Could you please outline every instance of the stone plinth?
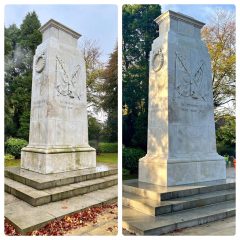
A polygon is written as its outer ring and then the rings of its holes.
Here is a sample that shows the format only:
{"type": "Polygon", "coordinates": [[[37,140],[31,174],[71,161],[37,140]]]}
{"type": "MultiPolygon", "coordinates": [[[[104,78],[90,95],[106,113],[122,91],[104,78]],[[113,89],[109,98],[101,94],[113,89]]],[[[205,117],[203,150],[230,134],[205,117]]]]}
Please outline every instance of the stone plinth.
{"type": "MultiPolygon", "coordinates": [[[[123,183],[123,227],[137,235],[161,235],[173,232],[182,229],[224,219],[228,217],[235,216],[236,210],[235,195],[236,197],[235,186],[235,178],[229,179],[194,184],[190,184],[179,186],[171,186],[169,187],[140,182],[134,179],[125,181],[123,183]]],[[[195,235],[199,235],[199,233],[195,231],[195,235]]]]}
{"type": "Polygon", "coordinates": [[[83,55],[77,47],[77,41],[80,35],[74,31],[51,19],[44,25],[40,29],[43,35],[43,42],[37,47],[34,58],[33,67],[30,130],[29,145],[21,150],[21,167],[26,169],[45,174],[62,172],[87,168],[96,167],[96,151],[88,143],[87,99],[86,98],[86,70],[83,55]]]}
{"type": "Polygon", "coordinates": [[[5,207],[4,216],[15,228],[19,232],[26,235],[27,233],[45,226],[51,221],[83,210],[98,205],[108,204],[117,201],[117,169],[115,164],[97,164],[97,167],[66,172],[43,175],[43,174],[15,167],[6,168],[4,173],[5,177],[4,181],[5,195],[5,207]]]}
{"type": "Polygon", "coordinates": [[[205,24],[187,16],[170,11],[168,11],[155,20],[159,27],[159,37],[155,39],[152,45],[152,50],[150,54],[149,85],[148,128],[148,140],[147,155],[139,160],[139,181],[166,186],[170,186],[224,179],[226,178],[226,170],[224,158],[217,154],[216,148],[214,114],[213,101],[211,63],[207,48],[201,39],[200,30],[205,24]]]}

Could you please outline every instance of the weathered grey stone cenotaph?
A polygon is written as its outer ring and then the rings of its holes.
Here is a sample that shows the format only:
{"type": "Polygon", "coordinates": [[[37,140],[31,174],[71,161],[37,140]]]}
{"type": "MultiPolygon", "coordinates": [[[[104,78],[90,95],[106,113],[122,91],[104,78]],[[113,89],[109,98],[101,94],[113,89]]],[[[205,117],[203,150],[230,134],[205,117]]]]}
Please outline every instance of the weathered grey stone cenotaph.
{"type": "Polygon", "coordinates": [[[226,178],[226,170],[224,158],[217,154],[216,149],[212,83],[211,63],[207,48],[202,40],[200,31],[204,24],[190,17],[170,11],[168,11],[155,20],[159,27],[159,37],[154,40],[150,54],[149,85],[148,136],[148,140],[147,155],[139,160],[139,181],[166,186],[170,186],[224,179],[226,178]]]}
{"type": "Polygon", "coordinates": [[[33,70],[32,93],[30,129],[29,145],[21,150],[21,167],[26,169],[45,174],[62,172],[86,168],[96,167],[96,151],[88,143],[87,101],[86,96],[86,75],[85,62],[82,54],[77,46],[77,41],[80,35],[74,31],[51,19],[39,29],[43,35],[43,42],[38,46],[34,57],[33,70]]]}

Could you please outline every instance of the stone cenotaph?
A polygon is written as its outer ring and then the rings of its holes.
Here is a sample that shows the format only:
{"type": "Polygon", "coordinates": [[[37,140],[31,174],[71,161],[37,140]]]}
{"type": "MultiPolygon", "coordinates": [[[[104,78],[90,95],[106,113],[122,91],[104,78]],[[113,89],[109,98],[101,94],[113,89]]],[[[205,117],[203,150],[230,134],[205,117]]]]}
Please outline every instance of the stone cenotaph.
{"type": "Polygon", "coordinates": [[[37,47],[33,61],[31,111],[29,144],[21,152],[21,167],[6,167],[4,172],[5,196],[5,207],[4,216],[22,235],[43,227],[52,221],[82,210],[106,203],[117,201],[117,166],[113,164],[101,163],[96,163],[96,150],[88,145],[88,131],[86,85],[86,70],[84,58],[77,46],[77,40],[81,35],[54,20],[50,20],[40,28],[43,36],[43,42],[37,47]]]}
{"type": "MultiPolygon", "coordinates": [[[[159,16],[155,21],[159,26],[159,37],[154,40],[150,54],[149,75],[148,139],[147,155],[139,160],[139,175],[138,179],[123,180],[123,228],[138,235],[161,235],[202,224],[234,216],[236,211],[235,198],[235,179],[231,176],[226,178],[226,165],[224,159],[216,153],[216,148],[211,69],[210,59],[207,48],[201,38],[200,31],[204,24],[188,16],[176,12],[168,11],[159,16]]],[[[200,232],[192,230],[197,236],[200,232]]],[[[179,234],[184,235],[185,231],[179,234]]]]}
{"type": "Polygon", "coordinates": [[[29,142],[28,146],[22,149],[21,156],[21,168],[44,174],[62,172],[80,169],[96,167],[96,150],[88,145],[88,139],[87,102],[86,95],[86,75],[85,62],[82,54],[77,46],[77,40],[81,35],[59,23],[54,20],[50,20],[40,28],[43,38],[42,43],[37,47],[34,58],[33,69],[31,108],[30,131],[29,142]]]}
{"type": "Polygon", "coordinates": [[[157,18],[155,21],[159,26],[159,37],[154,40],[150,54],[149,75],[149,97],[148,120],[148,143],[146,156],[139,160],[139,181],[165,186],[171,186],[223,179],[226,179],[226,170],[224,158],[217,154],[216,149],[215,129],[214,116],[211,63],[208,51],[204,43],[201,39],[201,29],[205,24],[185,15],[169,11],[157,18]]]}

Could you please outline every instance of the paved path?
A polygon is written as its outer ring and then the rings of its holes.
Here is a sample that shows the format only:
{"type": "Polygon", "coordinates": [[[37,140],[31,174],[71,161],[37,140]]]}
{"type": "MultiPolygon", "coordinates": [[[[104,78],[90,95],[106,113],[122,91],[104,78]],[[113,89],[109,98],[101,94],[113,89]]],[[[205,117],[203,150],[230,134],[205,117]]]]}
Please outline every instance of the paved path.
{"type": "Polygon", "coordinates": [[[117,213],[117,207],[113,209],[106,209],[106,211],[104,211],[104,213],[97,217],[97,222],[95,223],[90,223],[86,226],[76,229],[70,231],[66,234],[64,235],[69,236],[104,236],[102,235],[107,236],[117,235],[118,231],[118,227],[117,218],[118,214],[117,213]]]}
{"type": "Polygon", "coordinates": [[[213,222],[206,224],[201,225],[194,227],[188,228],[175,232],[166,234],[166,235],[171,236],[189,235],[196,236],[205,236],[209,235],[214,236],[230,236],[235,235],[235,217],[231,217],[223,220],[213,222]]]}
{"type": "Polygon", "coordinates": [[[226,170],[226,174],[228,178],[236,178],[236,170],[232,167],[228,167],[226,170]]]}
{"type": "MultiPolygon", "coordinates": [[[[213,222],[207,224],[199,225],[194,227],[182,229],[181,230],[166,234],[165,236],[188,236],[186,235],[193,236],[231,236],[235,235],[235,217],[231,217],[225,219],[213,222]]],[[[123,235],[125,236],[136,235],[132,233],[131,233],[124,229],[123,231],[123,235]]]]}

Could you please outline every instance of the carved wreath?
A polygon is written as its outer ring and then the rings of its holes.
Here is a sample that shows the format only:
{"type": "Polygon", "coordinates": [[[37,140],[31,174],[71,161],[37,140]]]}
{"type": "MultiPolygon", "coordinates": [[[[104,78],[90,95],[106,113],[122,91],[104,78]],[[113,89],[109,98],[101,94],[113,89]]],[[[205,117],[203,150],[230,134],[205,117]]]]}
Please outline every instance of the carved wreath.
{"type": "Polygon", "coordinates": [[[42,53],[38,56],[37,56],[35,65],[35,69],[37,73],[41,73],[43,70],[44,69],[46,60],[45,59],[45,54],[44,52],[42,53]]]}
{"type": "Polygon", "coordinates": [[[164,57],[162,51],[162,49],[160,49],[156,52],[153,52],[152,63],[151,61],[152,68],[155,72],[159,71],[162,67],[164,62],[164,57]]]}

